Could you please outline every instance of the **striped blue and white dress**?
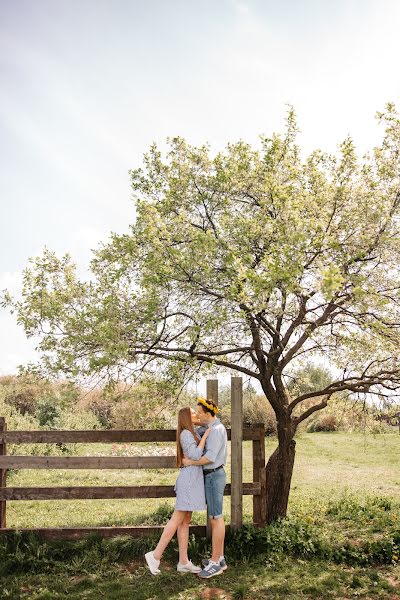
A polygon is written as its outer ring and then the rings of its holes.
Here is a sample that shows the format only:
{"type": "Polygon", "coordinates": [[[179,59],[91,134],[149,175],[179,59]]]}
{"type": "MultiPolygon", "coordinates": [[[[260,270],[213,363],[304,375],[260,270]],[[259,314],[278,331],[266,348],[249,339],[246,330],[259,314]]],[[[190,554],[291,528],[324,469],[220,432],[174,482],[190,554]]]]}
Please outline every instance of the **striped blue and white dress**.
{"type": "MultiPolygon", "coordinates": [[[[204,485],[204,478],[202,466],[191,465],[186,467],[181,467],[174,489],[176,493],[176,497],[175,510],[190,511],[199,511],[206,510],[206,505],[204,485]]],[[[196,460],[200,459],[203,453],[203,449],[199,448],[193,435],[189,430],[182,430],[180,437],[181,446],[184,454],[191,460],[196,460]]]]}

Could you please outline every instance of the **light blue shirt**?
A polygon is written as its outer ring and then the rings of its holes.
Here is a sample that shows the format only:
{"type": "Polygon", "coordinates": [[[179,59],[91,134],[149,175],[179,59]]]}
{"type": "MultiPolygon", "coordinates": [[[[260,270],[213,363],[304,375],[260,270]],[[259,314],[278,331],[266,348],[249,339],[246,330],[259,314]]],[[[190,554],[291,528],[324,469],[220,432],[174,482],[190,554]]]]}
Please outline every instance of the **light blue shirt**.
{"type": "Polygon", "coordinates": [[[203,469],[214,469],[226,463],[227,457],[227,434],[225,426],[221,423],[220,419],[217,418],[207,425],[197,428],[197,432],[202,436],[207,428],[212,429],[208,436],[205,445],[205,451],[203,455],[207,457],[212,462],[203,465],[203,469]]]}

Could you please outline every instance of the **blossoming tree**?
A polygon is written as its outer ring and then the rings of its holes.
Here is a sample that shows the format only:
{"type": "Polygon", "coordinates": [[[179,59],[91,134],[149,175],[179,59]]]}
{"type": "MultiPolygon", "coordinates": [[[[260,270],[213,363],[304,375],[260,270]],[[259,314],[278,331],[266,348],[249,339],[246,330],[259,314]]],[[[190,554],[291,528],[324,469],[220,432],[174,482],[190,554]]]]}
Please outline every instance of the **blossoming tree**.
{"type": "Polygon", "coordinates": [[[11,307],[28,336],[39,335],[43,369],[71,376],[101,374],[109,380],[150,370],[180,380],[217,367],[257,379],[276,415],[279,443],[267,463],[267,521],[286,515],[295,454],[295,435],[298,424],[325,407],[333,393],[342,391],[378,397],[396,394],[400,384],[399,343],[399,284],[400,122],[393,104],[378,116],[385,128],[382,144],[360,159],[350,138],[345,140],[334,157],[317,150],[303,159],[296,143],[297,128],[293,111],[289,111],[284,133],[262,138],[257,150],[240,140],[213,156],[208,147],[192,147],[180,138],[169,140],[169,151],[165,156],[153,145],[145,156],[143,167],[130,172],[136,200],[136,219],[127,234],[114,234],[93,253],[90,281],[80,280],[69,254],[60,258],[48,250],[32,260],[24,272],[22,298],[13,300],[7,292],[2,303],[11,307]],[[304,361],[319,356],[330,362],[337,375],[332,382],[315,391],[294,396],[289,392],[287,376],[304,361]]]}

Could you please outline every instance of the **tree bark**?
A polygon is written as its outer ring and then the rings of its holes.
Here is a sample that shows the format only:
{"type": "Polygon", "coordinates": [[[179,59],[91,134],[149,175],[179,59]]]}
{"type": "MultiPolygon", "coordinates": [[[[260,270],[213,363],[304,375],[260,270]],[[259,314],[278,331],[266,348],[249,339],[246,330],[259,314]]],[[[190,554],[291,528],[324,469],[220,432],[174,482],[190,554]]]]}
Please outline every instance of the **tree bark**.
{"type": "Polygon", "coordinates": [[[266,485],[267,491],[266,506],[266,513],[267,523],[271,523],[279,518],[286,516],[293,469],[295,456],[295,447],[296,443],[292,436],[295,434],[287,431],[285,436],[279,436],[279,445],[270,457],[266,466],[266,485]]]}

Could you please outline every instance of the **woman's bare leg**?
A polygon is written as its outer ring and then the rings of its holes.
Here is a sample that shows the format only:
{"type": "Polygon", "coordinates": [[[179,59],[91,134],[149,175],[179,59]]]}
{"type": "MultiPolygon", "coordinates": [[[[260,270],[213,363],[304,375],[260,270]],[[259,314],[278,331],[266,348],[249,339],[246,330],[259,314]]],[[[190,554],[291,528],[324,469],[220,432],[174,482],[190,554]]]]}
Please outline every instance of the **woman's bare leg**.
{"type": "Polygon", "coordinates": [[[161,560],[162,555],[179,526],[184,519],[186,511],[178,511],[176,509],[168,522],[165,527],[158,543],[155,550],[153,551],[153,555],[156,560],[161,560]]]}
{"type": "Polygon", "coordinates": [[[192,515],[192,511],[185,511],[185,515],[183,520],[181,524],[179,525],[177,533],[179,548],[179,562],[181,565],[185,565],[189,562],[188,555],[188,547],[189,531],[189,527],[192,515]]]}

